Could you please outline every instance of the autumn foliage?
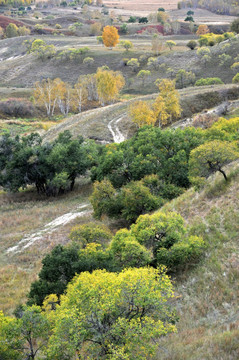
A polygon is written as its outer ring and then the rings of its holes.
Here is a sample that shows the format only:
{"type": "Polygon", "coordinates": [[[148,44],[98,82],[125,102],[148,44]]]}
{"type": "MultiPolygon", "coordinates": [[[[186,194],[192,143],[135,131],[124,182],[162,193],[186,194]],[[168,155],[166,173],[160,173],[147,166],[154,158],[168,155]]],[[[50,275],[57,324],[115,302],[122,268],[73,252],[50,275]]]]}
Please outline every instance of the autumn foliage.
{"type": "Polygon", "coordinates": [[[175,87],[174,81],[163,79],[158,83],[160,93],[159,94],[152,105],[152,106],[145,101],[139,101],[135,102],[130,106],[129,111],[130,116],[133,122],[137,124],[140,127],[147,125],[154,125],[158,119],[159,126],[164,126],[172,122],[172,118],[178,118],[181,113],[181,109],[179,101],[179,95],[175,87]]]}
{"type": "Polygon", "coordinates": [[[113,26],[109,26],[104,27],[102,36],[104,45],[107,47],[112,49],[114,47],[118,44],[119,40],[118,29],[113,26]]]}

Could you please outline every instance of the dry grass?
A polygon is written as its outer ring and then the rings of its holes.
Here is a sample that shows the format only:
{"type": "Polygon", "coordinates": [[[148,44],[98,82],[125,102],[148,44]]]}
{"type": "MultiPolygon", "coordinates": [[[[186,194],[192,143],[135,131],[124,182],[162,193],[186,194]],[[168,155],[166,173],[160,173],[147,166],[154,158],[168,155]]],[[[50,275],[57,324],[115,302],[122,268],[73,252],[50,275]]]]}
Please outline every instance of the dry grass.
{"type": "Polygon", "coordinates": [[[69,241],[68,236],[70,230],[73,225],[78,223],[92,221],[92,217],[89,215],[76,219],[65,226],[60,226],[53,234],[45,233],[42,237],[42,239],[20,253],[5,253],[8,248],[17,244],[25,235],[34,233],[56,218],[77,208],[80,204],[88,201],[88,197],[91,191],[91,185],[86,181],[82,180],[73,192],[57,198],[46,198],[37,195],[35,191],[30,189],[13,195],[2,193],[0,195],[0,205],[1,209],[0,220],[0,290],[0,308],[6,312],[12,312],[17,304],[24,302],[31,282],[35,280],[41,266],[41,260],[45,253],[49,252],[55,245],[60,243],[64,244],[69,241]]]}
{"type": "Polygon", "coordinates": [[[160,342],[160,354],[155,358],[162,360],[197,360],[206,359],[235,360],[239,358],[239,349],[238,338],[239,330],[238,301],[239,291],[238,287],[239,277],[239,245],[238,241],[239,225],[239,170],[238,163],[228,168],[230,179],[228,184],[218,175],[211,179],[203,190],[196,192],[192,189],[177,199],[163,207],[165,211],[172,210],[177,211],[183,216],[191,227],[191,233],[203,236],[207,246],[206,255],[197,267],[183,274],[178,274],[175,280],[176,294],[179,295],[176,305],[180,319],[178,325],[178,334],[169,335],[160,342]]]}

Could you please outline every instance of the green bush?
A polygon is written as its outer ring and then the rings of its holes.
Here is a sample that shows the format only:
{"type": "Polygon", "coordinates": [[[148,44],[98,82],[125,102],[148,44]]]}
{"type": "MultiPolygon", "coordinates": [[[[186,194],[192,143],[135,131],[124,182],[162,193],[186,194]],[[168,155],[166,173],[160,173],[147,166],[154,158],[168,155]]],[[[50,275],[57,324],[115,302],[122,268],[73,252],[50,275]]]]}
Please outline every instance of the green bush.
{"type": "Polygon", "coordinates": [[[191,236],[188,238],[179,242],[174,244],[170,249],[164,248],[160,248],[157,253],[157,260],[158,264],[162,264],[166,265],[169,270],[173,270],[178,269],[185,267],[185,265],[190,264],[199,259],[205,246],[204,242],[203,242],[202,238],[195,236],[191,236]]]}
{"type": "Polygon", "coordinates": [[[187,47],[191,49],[192,50],[194,50],[196,48],[197,44],[198,43],[194,40],[190,40],[187,44],[187,47]]]}
{"type": "Polygon", "coordinates": [[[202,78],[196,81],[195,86],[201,86],[210,85],[219,84],[223,84],[223,81],[219,78],[215,77],[217,78],[202,78]]]}
{"type": "Polygon", "coordinates": [[[102,224],[98,225],[92,222],[90,222],[90,223],[82,225],[77,225],[72,228],[69,236],[71,240],[75,242],[77,246],[81,248],[85,248],[87,244],[92,243],[98,243],[102,245],[103,245],[107,244],[112,237],[113,236],[111,232],[106,226],[102,224]]]}
{"type": "Polygon", "coordinates": [[[138,218],[135,224],[131,226],[130,234],[142,245],[151,251],[153,256],[152,265],[157,266],[161,264],[166,265],[169,270],[173,271],[193,262],[199,258],[203,251],[204,247],[204,243],[202,239],[194,236],[189,237],[187,228],[184,223],[184,219],[178,214],[174,212],[166,213],[158,212],[152,215],[143,215],[138,218]]]}

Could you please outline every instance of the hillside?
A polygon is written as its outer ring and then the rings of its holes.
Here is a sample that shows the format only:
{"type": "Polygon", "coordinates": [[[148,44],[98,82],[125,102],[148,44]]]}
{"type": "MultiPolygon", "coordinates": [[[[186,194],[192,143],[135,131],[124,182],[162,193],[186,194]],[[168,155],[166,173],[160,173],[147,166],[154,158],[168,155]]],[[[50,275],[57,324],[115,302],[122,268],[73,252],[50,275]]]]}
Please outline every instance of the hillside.
{"type": "Polygon", "coordinates": [[[192,233],[202,235],[207,244],[206,256],[196,268],[177,278],[176,287],[176,294],[178,298],[175,305],[179,313],[178,334],[172,335],[160,343],[160,355],[156,359],[174,359],[196,360],[203,359],[238,359],[239,355],[238,339],[239,331],[238,297],[239,259],[238,225],[239,221],[239,166],[238,162],[230,167],[230,182],[226,185],[221,176],[212,177],[206,187],[198,192],[192,189],[188,191],[182,196],[165,206],[164,211],[178,211],[192,227],[192,233]]]}
{"type": "MultiPolygon", "coordinates": [[[[210,178],[205,188],[199,191],[191,189],[162,208],[163,211],[176,211],[180,213],[191,227],[191,233],[202,236],[207,244],[206,257],[202,259],[200,263],[182,274],[173,275],[176,292],[176,298],[174,302],[179,318],[177,334],[171,335],[161,340],[158,355],[153,359],[176,360],[226,359],[237,360],[239,355],[238,342],[238,329],[239,321],[237,309],[239,266],[238,250],[239,196],[239,166],[238,162],[228,167],[229,180],[226,184],[220,175],[210,178]]],[[[33,202],[31,192],[21,193],[14,198],[1,194],[0,198],[3,211],[1,215],[1,229],[5,245],[2,249],[1,266],[1,308],[9,311],[21,300],[23,300],[30,284],[36,277],[36,273],[40,267],[40,258],[57,243],[64,244],[68,242],[69,229],[75,224],[82,224],[92,220],[90,210],[87,206],[87,195],[91,189],[86,185],[80,186],[69,196],[54,200],[37,199],[33,202]],[[25,242],[26,247],[19,248],[6,252],[19,242],[22,234],[33,233],[38,230],[37,236],[31,244],[32,237],[25,242]],[[48,232],[39,232],[50,220],[56,218],[58,225],[55,229],[48,226],[48,232]],[[78,217],[72,219],[68,224],[66,218],[80,207],[78,217]],[[64,214],[65,224],[62,217],[62,225],[59,216],[64,214]],[[39,259],[39,248],[42,254],[39,259]],[[11,218],[11,227],[8,226],[11,218]]],[[[115,225],[111,224],[111,228],[115,230],[115,225]]]]}
{"type": "MultiPolygon", "coordinates": [[[[119,103],[101,108],[87,111],[67,118],[60,123],[50,128],[44,135],[44,141],[51,141],[57,137],[59,133],[65,130],[69,130],[74,136],[80,135],[97,140],[102,143],[106,142],[120,142],[132,136],[136,129],[128,114],[128,107],[133,101],[141,99],[151,101],[158,95],[156,94],[152,94],[119,103]]],[[[232,100],[238,98],[239,87],[235,85],[215,85],[213,86],[208,86],[189,88],[179,90],[182,109],[182,118],[186,118],[190,117],[195,113],[201,112],[205,109],[211,108],[221,103],[226,100],[232,100]]]]}

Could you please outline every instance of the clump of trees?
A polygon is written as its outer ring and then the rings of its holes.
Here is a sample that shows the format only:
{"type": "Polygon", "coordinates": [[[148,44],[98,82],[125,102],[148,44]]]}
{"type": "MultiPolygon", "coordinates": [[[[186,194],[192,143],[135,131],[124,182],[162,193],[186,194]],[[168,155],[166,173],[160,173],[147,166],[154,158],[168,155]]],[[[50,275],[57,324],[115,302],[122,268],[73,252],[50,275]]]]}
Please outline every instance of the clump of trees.
{"type": "Polygon", "coordinates": [[[134,122],[140,127],[147,125],[154,125],[157,121],[160,126],[164,126],[172,122],[173,119],[179,117],[181,113],[181,109],[179,101],[179,95],[175,87],[175,82],[171,80],[164,79],[157,82],[159,90],[159,94],[152,105],[151,105],[144,101],[139,101],[134,103],[130,105],[129,109],[129,113],[132,120],[134,122]]]}
{"type": "Polygon", "coordinates": [[[82,136],[74,140],[68,131],[65,132],[60,134],[56,140],[50,144],[48,143],[42,143],[42,139],[40,135],[36,133],[20,138],[18,137],[12,138],[8,135],[3,135],[0,139],[0,186],[9,191],[15,192],[30,185],[34,185],[39,193],[45,194],[49,196],[54,196],[73,189],[77,175],[84,175],[94,162],[95,146],[92,141],[84,141],[82,136]]]}
{"type": "Polygon", "coordinates": [[[19,26],[19,28],[16,24],[12,23],[9,23],[6,28],[4,35],[8,38],[10,38],[20,36],[24,36],[29,35],[31,31],[25,26],[19,26]]]}
{"type": "Polygon", "coordinates": [[[41,81],[36,82],[33,94],[34,99],[37,104],[45,109],[48,117],[53,116],[57,107],[63,115],[68,115],[70,110],[81,112],[83,106],[87,104],[87,102],[94,101],[98,102],[102,105],[109,104],[116,100],[125,83],[124,78],[120,72],[111,71],[108,67],[101,67],[103,68],[98,68],[96,74],[89,74],[84,76],[80,76],[73,88],[69,83],[63,81],[59,78],[52,80],[48,78],[41,81]]]}

